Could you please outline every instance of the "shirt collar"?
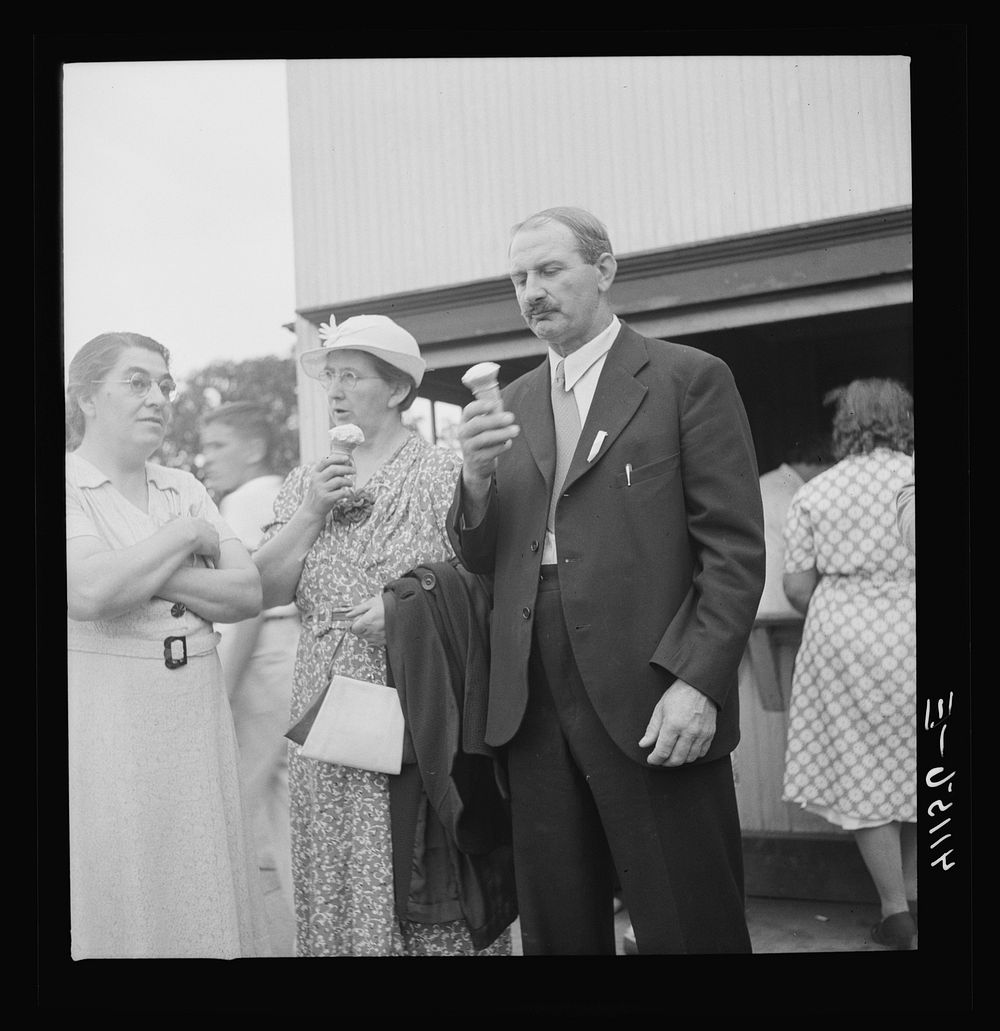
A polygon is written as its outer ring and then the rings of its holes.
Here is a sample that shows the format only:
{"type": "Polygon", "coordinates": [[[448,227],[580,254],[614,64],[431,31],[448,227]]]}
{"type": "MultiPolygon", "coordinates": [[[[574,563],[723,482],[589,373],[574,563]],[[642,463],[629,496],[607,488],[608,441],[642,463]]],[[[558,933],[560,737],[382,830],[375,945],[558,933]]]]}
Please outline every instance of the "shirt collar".
{"type": "Polygon", "coordinates": [[[171,481],[172,471],[167,467],[146,462],[146,471],[147,483],[154,484],[161,490],[176,490],[176,483],[171,481]]]}
{"type": "MultiPolygon", "coordinates": [[[[605,356],[613,344],[621,328],[621,324],[617,316],[613,315],[610,325],[594,338],[564,358],[564,371],[566,390],[572,390],[581,377],[601,358],[605,356]]],[[[550,377],[554,382],[555,368],[562,357],[550,347],[549,351],[550,377]]]]}
{"type": "Polygon", "coordinates": [[[110,482],[110,478],[94,465],[74,452],[69,452],[66,459],[76,465],[76,481],[82,488],[96,488],[106,482],[110,482]]]}
{"type": "MultiPolygon", "coordinates": [[[[66,457],[75,463],[77,468],[76,481],[81,488],[96,488],[105,483],[111,483],[110,477],[83,457],[71,451],[66,457]]],[[[174,489],[174,484],[169,481],[170,473],[166,468],[147,462],[145,466],[147,481],[155,485],[161,490],[174,489]]]]}

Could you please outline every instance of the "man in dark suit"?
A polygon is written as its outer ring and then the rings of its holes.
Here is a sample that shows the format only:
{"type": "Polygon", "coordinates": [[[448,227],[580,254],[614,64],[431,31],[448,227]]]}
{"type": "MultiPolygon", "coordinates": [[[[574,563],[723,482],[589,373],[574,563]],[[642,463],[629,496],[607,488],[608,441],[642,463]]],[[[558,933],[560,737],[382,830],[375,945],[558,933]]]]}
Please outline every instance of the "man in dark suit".
{"type": "Polygon", "coordinates": [[[613,882],[617,871],[640,953],[748,952],[739,826],[730,755],[738,740],[737,668],[757,607],[765,573],[762,516],[755,455],[744,408],[727,365],[705,352],[640,336],[615,317],[608,296],[618,267],[604,226],[582,209],[553,207],[515,226],[509,249],[510,273],[523,318],[550,350],[545,362],[504,389],[503,402],[476,400],[465,408],[459,433],[464,463],[450,519],[453,542],[467,569],[495,577],[487,742],[505,751],[511,794],[518,898],[524,954],[614,953],[613,882]]]}

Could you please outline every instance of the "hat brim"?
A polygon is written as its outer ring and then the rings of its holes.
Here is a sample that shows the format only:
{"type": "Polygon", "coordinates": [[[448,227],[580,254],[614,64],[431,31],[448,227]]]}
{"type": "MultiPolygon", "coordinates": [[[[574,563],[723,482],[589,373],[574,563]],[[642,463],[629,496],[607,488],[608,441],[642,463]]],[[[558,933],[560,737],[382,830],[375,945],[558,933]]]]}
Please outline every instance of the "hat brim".
{"type": "Polygon", "coordinates": [[[419,387],[426,369],[426,363],[422,358],[387,350],[359,341],[354,341],[348,338],[343,342],[304,351],[299,357],[301,365],[306,374],[315,379],[319,380],[326,365],[326,356],[337,351],[352,350],[369,353],[407,374],[414,382],[415,386],[419,387]]]}

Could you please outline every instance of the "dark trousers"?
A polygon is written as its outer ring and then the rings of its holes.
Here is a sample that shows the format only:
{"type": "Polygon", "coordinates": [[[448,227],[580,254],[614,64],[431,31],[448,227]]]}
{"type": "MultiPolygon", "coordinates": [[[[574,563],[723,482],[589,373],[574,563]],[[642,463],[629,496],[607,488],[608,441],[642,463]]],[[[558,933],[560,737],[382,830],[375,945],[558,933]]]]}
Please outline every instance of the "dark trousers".
{"type": "Polygon", "coordinates": [[[534,637],[529,670],[529,697],[525,717],[507,752],[512,805],[515,871],[524,955],[614,954],[613,886],[616,868],[640,953],[745,953],[751,950],[744,914],[740,829],[730,759],[677,768],[644,767],[625,756],[606,733],[587,696],[575,664],[563,618],[557,579],[543,577],[536,603],[534,637]]]}

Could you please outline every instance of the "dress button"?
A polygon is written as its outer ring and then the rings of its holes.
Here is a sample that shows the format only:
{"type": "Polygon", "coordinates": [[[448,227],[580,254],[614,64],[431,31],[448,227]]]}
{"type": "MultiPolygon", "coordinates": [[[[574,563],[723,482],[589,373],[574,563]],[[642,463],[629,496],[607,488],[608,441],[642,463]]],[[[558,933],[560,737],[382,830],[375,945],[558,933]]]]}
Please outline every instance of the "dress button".
{"type": "Polygon", "coordinates": [[[536,540],[532,540],[530,544],[530,550],[533,552],[537,552],[539,547],[539,542],[536,540]]]}
{"type": "Polygon", "coordinates": [[[432,573],[428,572],[423,575],[421,579],[421,584],[424,589],[428,591],[432,590],[436,585],[436,576],[432,573]]]}
{"type": "Polygon", "coordinates": [[[530,618],[531,613],[531,609],[528,607],[524,607],[522,610],[522,615],[524,619],[530,618]]]}
{"type": "Polygon", "coordinates": [[[173,604],[170,609],[171,615],[175,618],[179,618],[185,614],[186,610],[186,606],[182,603],[178,602],[173,604]]]}

